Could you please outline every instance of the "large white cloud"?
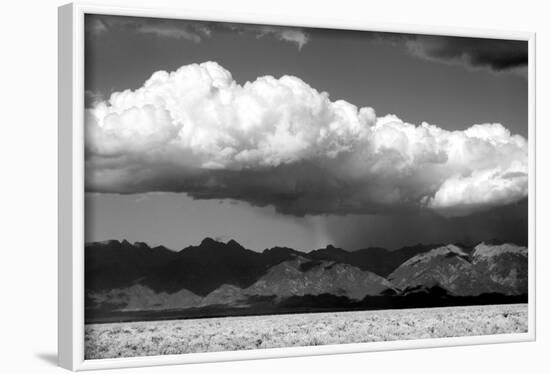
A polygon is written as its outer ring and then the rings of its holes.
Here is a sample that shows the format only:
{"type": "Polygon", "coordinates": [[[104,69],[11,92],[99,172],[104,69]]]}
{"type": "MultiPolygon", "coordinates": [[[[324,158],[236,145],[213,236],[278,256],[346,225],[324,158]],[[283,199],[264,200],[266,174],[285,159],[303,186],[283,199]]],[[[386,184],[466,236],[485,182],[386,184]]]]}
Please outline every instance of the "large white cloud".
{"type": "Polygon", "coordinates": [[[500,124],[475,125],[463,131],[449,131],[426,123],[416,126],[391,115],[377,118],[372,108],[359,108],[343,100],[331,101],[327,93],[315,90],[297,77],[285,76],[277,79],[268,75],[239,86],[229,72],[214,62],[184,66],[174,72],[157,71],[139,89],[113,93],[108,101],[98,103],[86,110],[86,186],[89,191],[128,193],[155,191],[185,192],[196,198],[228,198],[244,200],[256,205],[273,205],[281,212],[296,214],[391,212],[422,208],[433,209],[446,215],[465,215],[475,211],[515,202],[527,196],[527,141],[519,135],[513,135],[500,124]]]}

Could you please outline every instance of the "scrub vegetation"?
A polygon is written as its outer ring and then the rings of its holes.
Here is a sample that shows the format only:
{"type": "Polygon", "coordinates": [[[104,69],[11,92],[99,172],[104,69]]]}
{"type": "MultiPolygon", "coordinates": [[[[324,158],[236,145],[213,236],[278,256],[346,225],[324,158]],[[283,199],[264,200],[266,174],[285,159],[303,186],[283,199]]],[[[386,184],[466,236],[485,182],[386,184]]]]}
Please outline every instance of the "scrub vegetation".
{"type": "Polygon", "coordinates": [[[239,350],[370,342],[399,340],[515,333],[527,333],[527,304],[477,306],[416,309],[323,313],[215,318],[99,324],[90,324],[85,326],[85,359],[93,359],[239,350]]]}

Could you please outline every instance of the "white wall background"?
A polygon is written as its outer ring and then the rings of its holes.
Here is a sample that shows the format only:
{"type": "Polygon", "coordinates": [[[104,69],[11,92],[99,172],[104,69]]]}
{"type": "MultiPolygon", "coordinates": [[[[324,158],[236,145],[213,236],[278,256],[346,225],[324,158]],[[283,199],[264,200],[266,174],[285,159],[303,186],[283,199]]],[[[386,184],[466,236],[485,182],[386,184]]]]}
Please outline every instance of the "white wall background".
{"type": "MultiPolygon", "coordinates": [[[[57,257],[56,240],[57,168],[57,6],[64,3],[56,0],[4,1],[1,14],[0,101],[0,199],[1,224],[0,247],[0,345],[0,373],[51,373],[64,371],[56,367],[56,315],[57,257]]],[[[543,372],[549,368],[550,337],[548,300],[549,274],[545,269],[548,263],[548,200],[546,192],[550,187],[547,164],[550,154],[547,146],[550,96],[548,81],[550,61],[550,24],[545,2],[526,0],[512,3],[499,0],[477,0],[441,1],[420,0],[362,1],[340,0],[331,2],[295,0],[258,1],[250,0],[202,0],[197,2],[160,0],[155,2],[170,7],[194,7],[239,12],[288,14],[340,19],[349,18],[397,23],[437,25],[531,31],[537,32],[537,142],[538,146],[537,195],[537,293],[538,333],[537,342],[499,345],[314,357],[123,370],[120,373],[249,373],[314,372],[318,373],[351,372],[391,373],[395,372],[432,373],[496,372],[500,373],[543,372]]],[[[129,2],[133,5],[147,4],[146,0],[129,2]]],[[[106,0],[102,4],[118,4],[106,0]]]]}

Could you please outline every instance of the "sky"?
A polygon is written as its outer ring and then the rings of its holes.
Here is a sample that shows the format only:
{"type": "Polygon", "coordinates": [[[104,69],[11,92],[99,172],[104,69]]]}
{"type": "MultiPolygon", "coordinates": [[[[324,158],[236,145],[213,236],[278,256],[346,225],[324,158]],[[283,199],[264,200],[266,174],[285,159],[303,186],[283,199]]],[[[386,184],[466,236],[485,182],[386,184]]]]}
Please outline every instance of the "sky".
{"type": "Polygon", "coordinates": [[[284,27],[92,15],[87,15],[85,44],[86,132],[86,240],[124,239],[179,249],[199,242],[206,236],[223,240],[235,239],[249,249],[260,250],[278,245],[308,251],[331,244],[351,250],[372,246],[393,248],[418,243],[474,242],[491,239],[527,242],[527,42],[284,27]]]}

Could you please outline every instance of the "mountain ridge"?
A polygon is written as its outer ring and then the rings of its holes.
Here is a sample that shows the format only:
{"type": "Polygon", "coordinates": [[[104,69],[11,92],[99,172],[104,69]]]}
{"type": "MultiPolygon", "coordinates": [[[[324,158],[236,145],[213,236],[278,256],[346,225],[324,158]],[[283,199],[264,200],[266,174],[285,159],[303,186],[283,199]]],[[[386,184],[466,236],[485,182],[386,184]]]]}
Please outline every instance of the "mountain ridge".
{"type": "Polygon", "coordinates": [[[457,245],[419,245],[404,247],[402,251],[394,251],[373,247],[351,252],[331,246],[304,253],[287,247],[273,247],[257,252],[245,248],[233,239],[225,243],[206,237],[199,245],[189,246],[177,252],[162,246],[151,247],[146,243],[113,240],[86,244],[85,249],[85,278],[86,308],[89,313],[124,313],[149,311],[156,313],[168,310],[192,310],[199,316],[214,309],[222,315],[226,310],[278,310],[282,308],[338,308],[392,307],[403,305],[444,305],[455,302],[457,297],[464,302],[480,302],[484,300],[500,300],[527,294],[527,248],[508,243],[493,245],[482,242],[474,247],[463,248],[457,245]],[[487,299],[484,295],[496,295],[487,299]]]}

